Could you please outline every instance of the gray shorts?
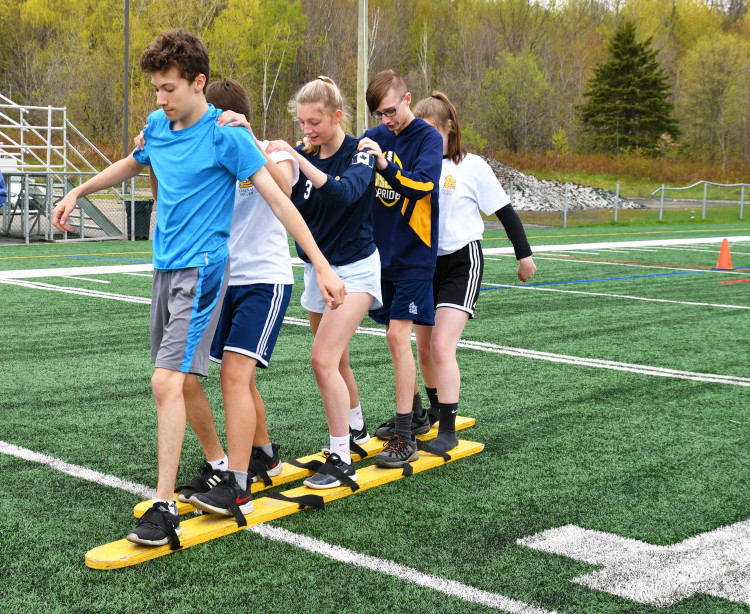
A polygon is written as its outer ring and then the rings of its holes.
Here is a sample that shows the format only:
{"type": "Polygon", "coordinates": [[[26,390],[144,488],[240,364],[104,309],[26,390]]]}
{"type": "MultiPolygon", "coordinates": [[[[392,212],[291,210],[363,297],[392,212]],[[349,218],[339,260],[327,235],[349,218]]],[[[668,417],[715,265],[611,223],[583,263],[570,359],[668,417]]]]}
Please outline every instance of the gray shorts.
{"type": "Polygon", "coordinates": [[[207,376],[209,369],[209,352],[218,321],[229,276],[229,259],[204,266],[170,271],[154,270],[150,322],[151,360],[154,366],[185,373],[207,376]]]}

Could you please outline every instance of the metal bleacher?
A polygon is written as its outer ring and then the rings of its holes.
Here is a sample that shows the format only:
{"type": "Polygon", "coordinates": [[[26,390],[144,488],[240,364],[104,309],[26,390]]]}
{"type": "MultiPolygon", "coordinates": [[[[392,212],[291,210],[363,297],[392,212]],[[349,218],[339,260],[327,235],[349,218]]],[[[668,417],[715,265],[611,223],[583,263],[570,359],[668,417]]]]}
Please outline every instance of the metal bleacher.
{"type": "Polygon", "coordinates": [[[8,188],[8,200],[0,210],[0,235],[15,238],[52,241],[123,239],[126,234],[126,207],[132,203],[132,196],[127,196],[126,185],[78,200],[78,205],[69,218],[69,223],[77,230],[73,233],[61,233],[51,224],[52,208],[71,189],[111,163],[69,120],[65,107],[44,107],[19,105],[0,93],[0,168],[8,188]]]}

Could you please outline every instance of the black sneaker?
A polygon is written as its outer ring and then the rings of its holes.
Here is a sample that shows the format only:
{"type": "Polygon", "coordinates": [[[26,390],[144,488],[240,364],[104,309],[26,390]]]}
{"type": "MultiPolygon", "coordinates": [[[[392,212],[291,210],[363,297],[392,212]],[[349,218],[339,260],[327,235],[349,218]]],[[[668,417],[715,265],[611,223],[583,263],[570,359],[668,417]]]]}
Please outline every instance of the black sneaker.
{"type": "Polygon", "coordinates": [[[192,496],[197,493],[203,493],[207,492],[221,481],[224,471],[213,469],[208,462],[204,462],[199,474],[190,481],[186,485],[178,486],[176,490],[179,491],[178,498],[179,501],[187,503],[192,496]]]}
{"type": "Polygon", "coordinates": [[[283,466],[279,457],[279,444],[272,443],[272,456],[267,455],[260,446],[253,446],[248,471],[248,478],[252,483],[256,482],[263,477],[263,472],[268,476],[277,476],[282,472],[283,466]]]}
{"type": "Polygon", "coordinates": [[[205,493],[195,493],[188,502],[201,511],[223,515],[237,515],[237,510],[243,515],[253,512],[253,505],[250,487],[243,491],[238,485],[234,475],[231,471],[222,472],[222,480],[215,486],[205,493]]]}
{"type": "Polygon", "coordinates": [[[311,488],[318,489],[327,489],[337,487],[342,485],[342,476],[336,474],[341,473],[352,482],[356,482],[358,478],[353,461],[348,464],[343,461],[336,453],[326,453],[326,460],[323,466],[312,476],[304,480],[303,484],[311,488]]]}
{"type": "Polygon", "coordinates": [[[411,461],[419,459],[419,453],[417,447],[416,439],[413,434],[410,438],[406,438],[401,435],[396,434],[387,441],[384,445],[384,449],[375,458],[375,465],[387,468],[395,468],[402,467],[411,461]]]}
{"type": "MultiPolygon", "coordinates": [[[[416,436],[429,432],[432,426],[428,412],[423,410],[421,413],[414,412],[412,417],[411,430],[412,434],[416,436]]],[[[375,433],[376,437],[383,440],[389,440],[394,436],[396,419],[395,416],[378,427],[375,433]]]]}
{"type": "MultiPolygon", "coordinates": [[[[369,441],[370,437],[367,428],[366,424],[363,420],[363,425],[361,429],[356,429],[350,426],[349,428],[350,436],[350,440],[356,444],[361,445],[369,441]]],[[[322,446],[322,453],[330,452],[330,442],[322,446]]]]}
{"type": "Polygon", "coordinates": [[[170,512],[168,504],[161,501],[154,503],[139,520],[135,528],[126,538],[130,542],[143,545],[154,546],[161,546],[170,543],[173,550],[180,548],[179,537],[182,533],[178,515],[170,512]]]}

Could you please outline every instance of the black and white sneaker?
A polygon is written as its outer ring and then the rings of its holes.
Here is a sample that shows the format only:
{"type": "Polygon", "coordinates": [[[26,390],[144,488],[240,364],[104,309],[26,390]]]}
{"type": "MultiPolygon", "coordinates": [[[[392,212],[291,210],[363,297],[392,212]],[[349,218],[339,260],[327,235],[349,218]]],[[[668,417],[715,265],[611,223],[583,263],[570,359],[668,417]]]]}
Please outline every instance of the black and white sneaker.
{"type": "Polygon", "coordinates": [[[135,528],[126,538],[129,542],[150,546],[162,546],[170,543],[173,550],[180,548],[179,536],[182,532],[178,514],[172,514],[167,503],[160,501],[154,503],[139,520],[135,528]]]}
{"type": "MultiPolygon", "coordinates": [[[[411,431],[414,436],[424,434],[430,431],[432,425],[428,411],[423,410],[421,413],[414,412],[412,416],[411,431]]],[[[375,436],[380,439],[385,440],[390,440],[393,436],[395,432],[395,424],[396,420],[395,416],[376,428],[375,436]]]]}
{"type": "MultiPolygon", "coordinates": [[[[349,428],[350,436],[350,441],[352,441],[356,444],[361,446],[362,445],[370,440],[370,436],[367,429],[366,423],[363,420],[363,425],[361,429],[356,429],[350,426],[349,428]]],[[[322,446],[322,453],[330,452],[330,442],[322,446]]]]}
{"type": "Polygon", "coordinates": [[[204,462],[198,475],[194,477],[191,481],[184,485],[179,486],[175,489],[179,491],[178,498],[179,501],[187,503],[192,496],[197,493],[203,493],[207,492],[221,481],[223,475],[223,471],[212,468],[208,462],[204,462]]]}
{"type": "Polygon", "coordinates": [[[232,515],[236,517],[238,512],[242,515],[250,513],[254,510],[250,486],[243,491],[238,485],[234,475],[231,471],[222,472],[222,480],[215,486],[204,493],[196,493],[190,498],[189,503],[202,511],[224,515],[232,515]]]}
{"type": "Polygon", "coordinates": [[[326,489],[338,487],[343,484],[350,485],[358,480],[358,476],[355,470],[354,462],[346,463],[335,453],[323,452],[327,459],[320,469],[312,476],[306,479],[303,483],[306,486],[315,489],[326,489]]]}
{"type": "Polygon", "coordinates": [[[255,483],[261,478],[266,485],[270,485],[270,478],[267,482],[264,476],[269,477],[278,476],[284,469],[279,457],[280,444],[272,443],[272,456],[267,455],[260,446],[253,446],[248,471],[248,479],[255,483]]]}

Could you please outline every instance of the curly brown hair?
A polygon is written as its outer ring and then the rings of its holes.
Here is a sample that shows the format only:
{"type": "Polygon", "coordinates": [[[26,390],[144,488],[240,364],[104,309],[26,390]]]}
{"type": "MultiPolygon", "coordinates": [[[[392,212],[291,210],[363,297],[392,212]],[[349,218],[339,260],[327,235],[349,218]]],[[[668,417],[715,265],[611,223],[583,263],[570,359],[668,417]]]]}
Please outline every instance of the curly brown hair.
{"type": "Polygon", "coordinates": [[[209,60],[208,53],[204,44],[197,36],[182,28],[166,30],[156,37],[141,54],[139,62],[142,70],[147,73],[163,72],[177,66],[181,77],[192,83],[198,75],[203,74],[208,84],[209,77],[209,60]]]}

